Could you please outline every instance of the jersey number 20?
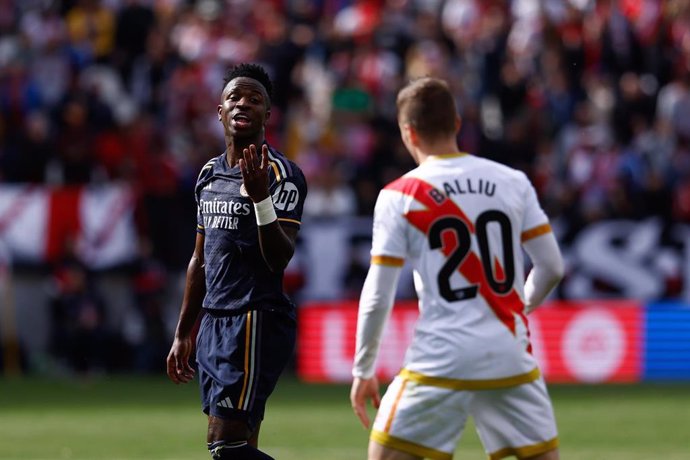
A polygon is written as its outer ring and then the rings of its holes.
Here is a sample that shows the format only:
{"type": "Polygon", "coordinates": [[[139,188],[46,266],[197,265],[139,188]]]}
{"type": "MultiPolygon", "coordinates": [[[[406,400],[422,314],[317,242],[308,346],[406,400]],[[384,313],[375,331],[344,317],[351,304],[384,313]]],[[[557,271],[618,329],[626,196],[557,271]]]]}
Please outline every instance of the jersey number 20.
{"type": "MultiPolygon", "coordinates": [[[[481,263],[488,285],[496,294],[503,295],[510,291],[514,283],[515,273],[512,237],[512,228],[508,216],[503,212],[495,210],[488,210],[478,216],[475,226],[475,230],[481,259],[481,263]],[[489,246],[488,225],[493,222],[498,224],[502,242],[504,275],[502,280],[497,280],[492,267],[491,252],[489,246]]],[[[453,231],[457,237],[458,245],[448,256],[437,277],[440,295],[446,300],[450,302],[470,299],[476,297],[479,286],[473,285],[463,288],[453,289],[450,285],[450,278],[458,269],[470,253],[472,236],[470,230],[465,222],[459,218],[448,216],[435,221],[430,228],[428,236],[431,250],[442,248],[442,232],[447,231],[453,231]]]]}

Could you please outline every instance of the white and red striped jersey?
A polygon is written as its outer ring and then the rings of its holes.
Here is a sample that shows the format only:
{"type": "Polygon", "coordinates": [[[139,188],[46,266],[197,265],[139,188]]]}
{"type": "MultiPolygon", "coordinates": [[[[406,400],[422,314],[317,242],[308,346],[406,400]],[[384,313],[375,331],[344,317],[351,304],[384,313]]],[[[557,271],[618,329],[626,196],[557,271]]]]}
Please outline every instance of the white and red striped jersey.
{"type": "Polygon", "coordinates": [[[375,207],[371,264],[401,266],[407,261],[413,265],[415,289],[418,295],[420,314],[412,342],[405,356],[404,371],[420,379],[429,378],[476,381],[476,389],[513,385],[538,378],[537,364],[531,353],[527,323],[523,308],[525,275],[522,242],[552,231],[548,219],[538,201],[535,190],[524,173],[492,161],[466,153],[432,157],[382,190],[375,207]]]}

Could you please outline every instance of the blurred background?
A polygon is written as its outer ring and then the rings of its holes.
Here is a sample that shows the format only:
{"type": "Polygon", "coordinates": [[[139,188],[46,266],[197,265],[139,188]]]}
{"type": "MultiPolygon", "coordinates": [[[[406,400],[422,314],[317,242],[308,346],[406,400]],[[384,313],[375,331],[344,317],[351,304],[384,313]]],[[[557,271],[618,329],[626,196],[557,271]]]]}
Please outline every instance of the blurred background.
{"type": "MultiPolygon", "coordinates": [[[[285,287],[300,309],[300,335],[293,372],[306,381],[349,381],[357,300],[368,267],[373,206],[379,189],[414,166],[397,135],[395,93],[409,79],[430,74],[449,80],[464,122],[458,140],[463,150],[521,169],[531,178],[563,248],[568,274],[546,305],[530,317],[534,346],[548,380],[555,382],[628,382],[690,379],[690,43],[690,0],[127,0],[0,0],[0,369],[7,375],[60,376],[118,374],[162,374],[181,300],[186,266],[193,249],[195,230],[194,182],[203,163],[225,150],[216,111],[225,69],[239,62],[260,62],[276,84],[267,140],[303,167],[309,186],[298,250],[286,273],[285,287]]],[[[382,377],[396,373],[416,317],[410,270],[406,267],[379,364],[382,377]]]]}

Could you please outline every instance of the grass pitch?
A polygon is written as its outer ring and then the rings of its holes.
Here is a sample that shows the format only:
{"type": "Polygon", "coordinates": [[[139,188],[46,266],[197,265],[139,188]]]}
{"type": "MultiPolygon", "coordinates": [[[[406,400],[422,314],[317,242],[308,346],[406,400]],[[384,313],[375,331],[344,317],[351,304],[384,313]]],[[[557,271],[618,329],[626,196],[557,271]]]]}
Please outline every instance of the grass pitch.
{"type": "MultiPolygon", "coordinates": [[[[83,381],[66,380],[54,381],[31,379],[0,379],[0,460],[49,460],[64,459],[87,460],[209,460],[205,445],[205,416],[199,411],[197,383],[177,387],[162,377],[104,377],[83,381]]],[[[560,430],[561,456],[564,460],[690,460],[690,384],[679,385],[583,386],[550,386],[560,430]]],[[[358,423],[351,411],[348,398],[349,388],[341,385],[305,385],[290,376],[281,381],[269,404],[261,436],[262,449],[279,460],[356,460],[366,458],[367,433],[358,423]]],[[[455,458],[472,460],[486,459],[471,424],[466,430],[455,458]]]]}

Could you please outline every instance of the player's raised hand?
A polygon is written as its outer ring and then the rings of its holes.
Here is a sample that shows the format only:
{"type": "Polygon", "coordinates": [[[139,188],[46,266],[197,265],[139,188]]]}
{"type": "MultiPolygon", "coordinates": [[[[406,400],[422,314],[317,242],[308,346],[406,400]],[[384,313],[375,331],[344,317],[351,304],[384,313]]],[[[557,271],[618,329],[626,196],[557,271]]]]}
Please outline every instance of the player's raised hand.
{"type": "Polygon", "coordinates": [[[372,400],[372,405],[378,410],[380,403],[379,383],[376,377],[369,378],[371,379],[354,378],[351,389],[350,396],[352,407],[356,415],[364,427],[368,429],[370,425],[370,420],[366,408],[366,404],[368,400],[372,400]]]}
{"type": "Polygon", "coordinates": [[[244,185],[248,195],[256,203],[261,201],[269,196],[268,179],[268,169],[269,165],[268,154],[269,150],[265,143],[262,147],[261,158],[258,157],[256,146],[252,144],[247,148],[243,149],[243,157],[239,159],[239,165],[243,180],[244,185]]]}
{"type": "Polygon", "coordinates": [[[187,383],[194,378],[195,372],[189,363],[189,359],[193,348],[192,338],[181,339],[175,338],[172,346],[166,361],[167,367],[167,374],[171,381],[177,384],[183,383],[187,383]]]}

